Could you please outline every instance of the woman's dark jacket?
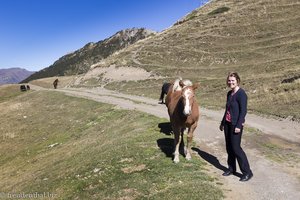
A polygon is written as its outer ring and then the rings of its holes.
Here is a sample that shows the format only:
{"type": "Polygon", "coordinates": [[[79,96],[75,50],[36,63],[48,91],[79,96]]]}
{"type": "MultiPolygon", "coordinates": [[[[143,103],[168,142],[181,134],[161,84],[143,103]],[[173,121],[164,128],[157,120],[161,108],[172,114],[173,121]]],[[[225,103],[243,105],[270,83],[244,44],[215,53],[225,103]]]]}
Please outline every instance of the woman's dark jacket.
{"type": "Polygon", "coordinates": [[[221,123],[223,126],[225,123],[226,113],[229,106],[230,106],[230,110],[231,120],[232,125],[236,126],[236,127],[241,129],[245,121],[245,117],[247,112],[247,96],[245,92],[242,88],[238,88],[240,89],[232,96],[231,97],[232,91],[229,91],[227,94],[227,99],[225,112],[222,120],[221,123]]]}

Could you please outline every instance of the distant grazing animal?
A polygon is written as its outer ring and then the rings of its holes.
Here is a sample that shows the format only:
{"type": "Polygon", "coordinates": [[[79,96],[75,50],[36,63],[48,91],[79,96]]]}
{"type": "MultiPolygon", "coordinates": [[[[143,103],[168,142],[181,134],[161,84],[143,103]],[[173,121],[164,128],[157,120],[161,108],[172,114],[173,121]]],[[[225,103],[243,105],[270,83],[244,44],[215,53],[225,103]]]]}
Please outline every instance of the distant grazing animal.
{"type": "Polygon", "coordinates": [[[30,90],[30,86],[28,84],[26,87],[27,90],[30,90]]]}
{"type": "Polygon", "coordinates": [[[187,141],[185,152],[185,156],[187,160],[191,160],[191,147],[190,147],[193,137],[194,130],[196,129],[199,118],[199,107],[195,97],[195,91],[198,87],[198,85],[193,85],[190,80],[182,81],[181,79],[177,79],[171,87],[173,88],[169,90],[166,99],[166,106],[167,106],[171,124],[174,134],[174,144],[175,148],[174,155],[174,162],[177,163],[179,162],[179,150],[180,144],[183,138],[183,135],[185,128],[188,128],[187,141]]]}
{"type": "Polygon", "coordinates": [[[20,85],[20,91],[26,91],[26,86],[24,85],[20,85]]]}
{"type": "Polygon", "coordinates": [[[57,86],[59,81],[60,80],[56,79],[55,80],[53,83],[54,89],[57,89],[57,86]]]}
{"type": "Polygon", "coordinates": [[[161,94],[159,100],[160,102],[161,100],[161,104],[164,104],[164,96],[167,95],[168,92],[170,87],[172,84],[173,83],[164,83],[162,86],[161,90],[161,94]]]}

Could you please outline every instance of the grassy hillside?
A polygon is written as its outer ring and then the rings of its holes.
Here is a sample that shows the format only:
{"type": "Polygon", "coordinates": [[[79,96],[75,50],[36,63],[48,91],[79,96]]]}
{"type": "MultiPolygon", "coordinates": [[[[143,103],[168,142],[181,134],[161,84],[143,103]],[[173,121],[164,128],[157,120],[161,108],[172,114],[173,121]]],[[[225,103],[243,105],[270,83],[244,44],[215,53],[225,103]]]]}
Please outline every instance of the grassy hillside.
{"type": "Polygon", "coordinates": [[[35,80],[31,81],[30,82],[30,83],[44,88],[49,88],[53,89],[54,86],[53,85],[54,80],[57,79],[59,80],[57,87],[57,88],[61,88],[69,86],[72,82],[73,83],[77,76],[61,76],[57,77],[52,77],[40,79],[35,80]]]}
{"type": "Polygon", "coordinates": [[[150,31],[143,28],[134,28],[130,29],[126,29],[118,32],[109,38],[99,42],[95,43],[89,43],[74,52],[68,54],[63,56],[52,64],[52,65],[44,69],[33,74],[21,82],[25,83],[34,80],[47,77],[59,76],[70,75],[74,75],[86,73],[92,65],[98,62],[112,54],[117,51],[124,48],[129,45],[134,43],[139,40],[143,39],[155,33],[152,31],[150,31]]]}
{"type": "MultiPolygon", "coordinates": [[[[98,67],[119,66],[130,66],[143,68],[165,77],[165,79],[134,82],[115,82],[105,86],[111,89],[115,89],[130,93],[143,94],[152,97],[158,98],[161,85],[164,81],[172,80],[176,77],[181,76],[200,83],[201,87],[198,91],[198,97],[201,104],[208,107],[220,108],[224,106],[225,97],[227,89],[224,81],[229,71],[237,71],[242,77],[242,87],[246,89],[249,97],[249,110],[254,112],[263,113],[284,117],[292,116],[293,119],[300,120],[300,79],[300,15],[298,15],[300,4],[298,0],[283,0],[279,1],[269,0],[247,0],[243,1],[223,0],[225,1],[215,0],[201,8],[195,10],[166,30],[156,35],[135,44],[105,59],[98,67]]],[[[99,85],[101,85],[101,76],[100,80],[99,85]]]]}
{"type": "Polygon", "coordinates": [[[0,103],[7,101],[12,98],[13,98],[22,94],[22,92],[20,92],[20,86],[16,84],[8,84],[4,85],[1,85],[0,88],[0,103]]]}
{"type": "MultiPolygon", "coordinates": [[[[83,99],[69,97],[59,93],[46,91],[41,92],[31,91],[10,98],[0,103],[1,115],[0,163],[1,167],[0,176],[1,197],[9,199],[8,195],[29,194],[45,194],[52,199],[172,199],[222,199],[222,191],[217,187],[218,181],[206,175],[204,163],[195,155],[193,161],[188,162],[183,159],[179,165],[172,164],[171,156],[173,141],[173,136],[165,135],[157,126],[166,121],[139,112],[119,110],[110,105],[98,103],[83,99]]],[[[6,88],[1,88],[1,94],[5,92],[6,88]]]]}

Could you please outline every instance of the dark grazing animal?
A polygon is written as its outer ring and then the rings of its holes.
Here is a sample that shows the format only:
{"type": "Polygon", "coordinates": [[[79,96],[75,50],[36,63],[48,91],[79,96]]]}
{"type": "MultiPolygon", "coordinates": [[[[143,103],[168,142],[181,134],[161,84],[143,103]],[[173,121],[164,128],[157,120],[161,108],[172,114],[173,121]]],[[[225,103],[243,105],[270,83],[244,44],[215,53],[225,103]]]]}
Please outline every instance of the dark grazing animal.
{"type": "Polygon", "coordinates": [[[173,83],[164,83],[162,86],[161,90],[161,94],[159,100],[161,104],[164,104],[164,96],[167,95],[168,92],[170,87],[172,84],[173,83]]]}
{"type": "Polygon", "coordinates": [[[25,85],[20,85],[20,91],[26,91],[27,90],[25,85]]]}
{"type": "Polygon", "coordinates": [[[59,81],[60,80],[56,79],[55,80],[53,83],[54,89],[57,89],[57,86],[59,81]]]}

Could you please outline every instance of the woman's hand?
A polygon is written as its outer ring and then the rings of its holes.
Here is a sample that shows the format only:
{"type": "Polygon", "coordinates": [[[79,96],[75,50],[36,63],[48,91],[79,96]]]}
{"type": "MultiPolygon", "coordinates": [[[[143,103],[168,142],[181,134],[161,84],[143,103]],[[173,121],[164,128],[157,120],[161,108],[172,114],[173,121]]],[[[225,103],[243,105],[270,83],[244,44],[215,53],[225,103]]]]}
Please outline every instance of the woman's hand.
{"type": "Polygon", "coordinates": [[[241,131],[241,129],[239,128],[235,128],[235,133],[240,133],[241,131]]]}
{"type": "Polygon", "coordinates": [[[223,131],[224,129],[224,127],[221,123],[219,127],[220,131],[223,131]]]}

